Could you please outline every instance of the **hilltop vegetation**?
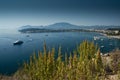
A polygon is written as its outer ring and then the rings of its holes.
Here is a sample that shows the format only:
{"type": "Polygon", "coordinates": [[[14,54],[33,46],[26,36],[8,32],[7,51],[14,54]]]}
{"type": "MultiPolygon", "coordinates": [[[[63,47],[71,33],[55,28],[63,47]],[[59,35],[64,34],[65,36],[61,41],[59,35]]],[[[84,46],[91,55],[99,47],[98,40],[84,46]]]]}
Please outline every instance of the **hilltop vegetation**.
{"type": "MultiPolygon", "coordinates": [[[[22,75],[26,75],[25,79],[28,78],[28,80],[60,80],[88,80],[99,79],[98,77],[102,75],[104,75],[103,65],[102,63],[99,49],[95,46],[94,45],[93,43],[88,43],[90,42],[84,41],[78,48],[78,49],[73,52],[73,54],[71,53],[69,57],[65,53],[65,60],[62,60],[61,48],[59,48],[58,56],[55,60],[55,57],[54,59],[55,53],[54,47],[51,51],[47,52],[46,50],[46,46],[44,47],[44,51],[43,53],[39,52],[38,54],[38,58],[34,53],[34,56],[30,58],[30,62],[24,64],[24,67],[22,75]]],[[[23,79],[25,78],[23,77],[22,77],[23,79]]]]}

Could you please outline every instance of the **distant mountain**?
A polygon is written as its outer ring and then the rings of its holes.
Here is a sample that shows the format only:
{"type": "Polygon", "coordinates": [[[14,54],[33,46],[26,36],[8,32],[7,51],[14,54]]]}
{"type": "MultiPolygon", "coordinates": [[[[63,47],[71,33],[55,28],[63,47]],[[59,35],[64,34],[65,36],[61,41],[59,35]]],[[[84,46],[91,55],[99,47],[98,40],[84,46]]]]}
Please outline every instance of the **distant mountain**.
{"type": "Polygon", "coordinates": [[[106,25],[108,26],[104,25],[96,25],[92,26],[86,26],[87,29],[91,29],[100,30],[106,30],[110,28],[119,28],[120,26],[108,25],[110,26],[106,25]]]}
{"type": "Polygon", "coordinates": [[[57,23],[50,25],[46,26],[47,29],[52,29],[56,30],[65,29],[81,29],[81,27],[76,25],[70,24],[71,23],[60,22],[62,23],[57,23]]]}
{"type": "Polygon", "coordinates": [[[26,25],[19,28],[19,30],[20,30],[32,28],[40,28],[40,29],[44,27],[45,26],[36,26],[26,25]]]}
{"type": "Polygon", "coordinates": [[[34,26],[28,25],[20,27],[19,30],[28,29],[32,28],[41,29],[50,29],[54,30],[67,29],[80,29],[80,26],[75,25],[68,23],[63,22],[59,23],[56,23],[51,25],[45,26],[34,26]]]}
{"type": "Polygon", "coordinates": [[[103,25],[99,26],[101,25],[89,26],[80,26],[68,23],[64,22],[59,22],[61,23],[57,23],[46,26],[34,26],[28,25],[20,27],[19,30],[21,32],[25,32],[23,33],[30,32],[34,32],[32,33],[37,32],[58,32],[73,31],[88,31],[92,29],[93,31],[96,30],[106,30],[110,28],[119,28],[120,26],[105,26],[103,25]]]}
{"type": "Polygon", "coordinates": [[[115,31],[116,30],[120,31],[120,27],[118,28],[108,28],[107,30],[115,31]]]}

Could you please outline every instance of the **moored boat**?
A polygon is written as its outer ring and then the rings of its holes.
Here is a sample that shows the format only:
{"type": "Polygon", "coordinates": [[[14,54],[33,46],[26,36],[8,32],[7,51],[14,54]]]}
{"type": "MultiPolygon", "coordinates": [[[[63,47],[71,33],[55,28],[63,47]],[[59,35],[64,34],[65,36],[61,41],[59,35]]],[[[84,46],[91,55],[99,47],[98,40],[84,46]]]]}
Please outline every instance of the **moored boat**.
{"type": "Polygon", "coordinates": [[[12,44],[15,45],[19,45],[23,44],[23,41],[19,40],[16,41],[12,44]]]}
{"type": "Polygon", "coordinates": [[[93,40],[96,40],[101,39],[97,36],[92,37],[95,39],[93,40]]]}

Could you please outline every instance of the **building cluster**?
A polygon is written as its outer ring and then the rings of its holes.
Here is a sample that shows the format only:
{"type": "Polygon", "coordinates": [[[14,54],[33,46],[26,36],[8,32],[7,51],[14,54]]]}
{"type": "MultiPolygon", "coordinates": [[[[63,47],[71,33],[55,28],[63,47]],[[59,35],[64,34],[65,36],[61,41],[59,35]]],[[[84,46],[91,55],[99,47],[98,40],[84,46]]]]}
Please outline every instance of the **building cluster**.
{"type": "Polygon", "coordinates": [[[107,35],[120,35],[120,30],[107,30],[105,31],[107,35]]]}

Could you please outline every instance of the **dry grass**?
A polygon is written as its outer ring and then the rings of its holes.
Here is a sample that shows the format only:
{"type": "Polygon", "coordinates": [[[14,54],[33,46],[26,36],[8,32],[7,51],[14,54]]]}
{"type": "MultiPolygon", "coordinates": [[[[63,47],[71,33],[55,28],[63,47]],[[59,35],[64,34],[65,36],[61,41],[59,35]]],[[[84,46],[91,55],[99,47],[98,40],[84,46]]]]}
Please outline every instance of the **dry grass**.
{"type": "Polygon", "coordinates": [[[102,56],[102,60],[104,64],[103,65],[105,66],[106,72],[106,76],[105,80],[120,80],[119,75],[120,75],[119,71],[120,73],[120,50],[117,49],[113,51],[109,53],[110,54],[106,56],[102,56]]]}
{"type": "Polygon", "coordinates": [[[5,76],[1,75],[0,78],[0,80],[17,80],[12,76],[5,76]]]}

